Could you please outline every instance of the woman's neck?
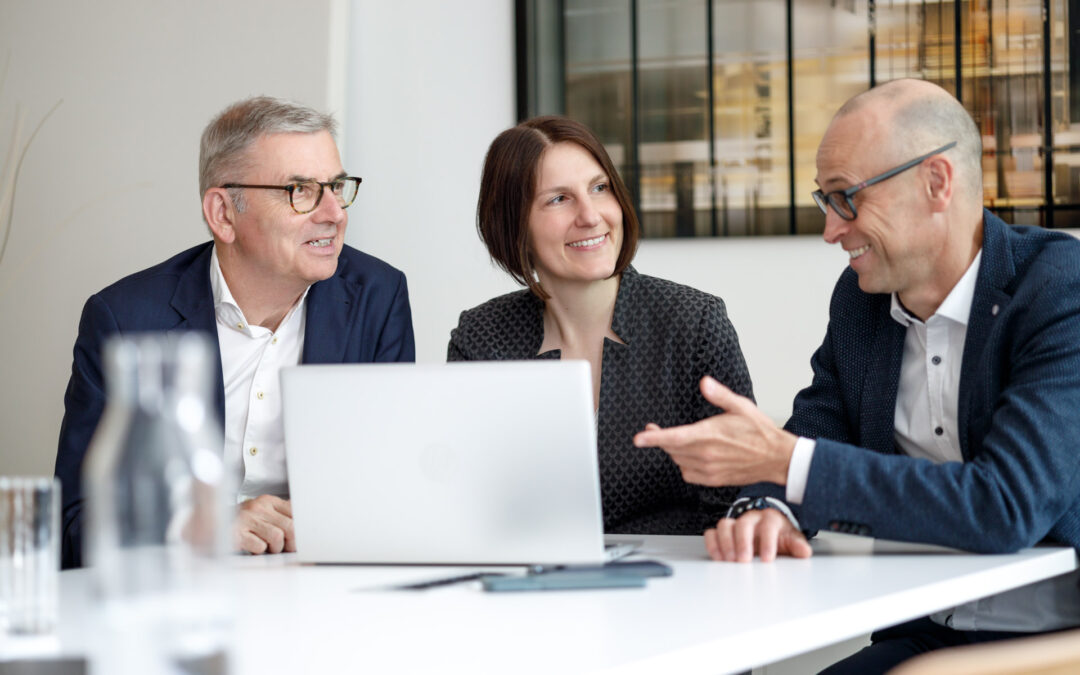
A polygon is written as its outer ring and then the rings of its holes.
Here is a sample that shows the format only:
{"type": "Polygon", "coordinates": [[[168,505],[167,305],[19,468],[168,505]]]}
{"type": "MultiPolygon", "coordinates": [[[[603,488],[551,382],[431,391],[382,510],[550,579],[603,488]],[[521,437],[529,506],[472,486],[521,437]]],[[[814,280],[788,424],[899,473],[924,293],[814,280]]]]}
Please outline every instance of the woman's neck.
{"type": "Polygon", "coordinates": [[[544,318],[544,351],[556,348],[575,352],[588,351],[598,343],[602,347],[603,337],[619,338],[610,330],[621,277],[616,276],[605,280],[582,283],[556,283],[541,279],[541,284],[550,297],[545,301],[544,318]]]}
{"type": "Polygon", "coordinates": [[[581,359],[589,361],[591,369],[594,410],[599,410],[599,402],[605,337],[622,343],[611,327],[620,280],[618,276],[609,279],[579,284],[551,284],[541,279],[541,284],[550,296],[545,304],[544,317],[544,336],[541,348],[541,353],[555,349],[561,350],[560,359],[581,359]]]}

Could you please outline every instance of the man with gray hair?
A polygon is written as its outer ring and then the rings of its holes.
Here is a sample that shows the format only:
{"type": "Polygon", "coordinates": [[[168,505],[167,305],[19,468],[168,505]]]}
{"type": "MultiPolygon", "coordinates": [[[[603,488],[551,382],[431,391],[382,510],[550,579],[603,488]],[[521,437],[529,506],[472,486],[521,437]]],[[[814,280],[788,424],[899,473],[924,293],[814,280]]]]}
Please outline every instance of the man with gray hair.
{"type": "Polygon", "coordinates": [[[81,566],[83,525],[82,466],[87,446],[103,411],[102,345],[110,335],[139,331],[197,330],[212,334],[219,348],[221,368],[216,389],[216,408],[225,433],[224,460],[240,477],[234,532],[236,549],[257,553],[295,550],[285,459],[279,369],[300,363],[387,362],[414,361],[414,340],[405,276],[393,267],[344,244],[348,208],[355,199],[361,180],[344,172],[334,138],[336,124],[331,117],[301,105],[269,97],[256,97],[233,104],[209,123],[202,136],[199,173],[203,217],[214,239],[114,283],[88,299],[81,317],[55,468],[63,488],[63,566],[81,566]]]}
{"type": "MultiPolygon", "coordinates": [[[[958,101],[935,84],[901,79],[865,92],[845,104],[833,119],[818,150],[815,199],[825,216],[825,241],[842,245],[851,264],[835,285],[826,337],[812,358],[813,382],[797,396],[786,428],[778,428],[750,402],[707,377],[700,384],[705,398],[726,412],[692,425],[664,429],[652,424],[634,438],[637,446],[660,446],[678,463],[687,482],[709,485],[750,484],[722,520],[704,534],[709,555],[719,561],[750,562],[756,553],[766,563],[778,554],[808,558],[812,551],[804,533],[824,529],[888,539],[930,543],[987,553],[1010,552],[1046,541],[1080,548],[1080,473],[1076,449],[1080,426],[1080,242],[1068,235],[1030,227],[1012,227],[982,208],[981,145],[977,128],[958,101]]],[[[1072,573],[879,631],[872,636],[872,645],[827,670],[831,673],[880,673],[921,652],[1080,625],[1080,575],[1072,573]]]]}

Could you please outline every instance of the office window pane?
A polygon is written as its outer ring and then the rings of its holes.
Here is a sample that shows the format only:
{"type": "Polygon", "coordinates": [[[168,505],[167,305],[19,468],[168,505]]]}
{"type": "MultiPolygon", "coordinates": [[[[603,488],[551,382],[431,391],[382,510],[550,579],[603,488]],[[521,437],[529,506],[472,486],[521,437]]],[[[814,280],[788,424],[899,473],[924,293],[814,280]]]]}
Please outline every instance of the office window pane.
{"type": "Polygon", "coordinates": [[[954,95],[959,95],[956,85],[956,68],[957,58],[956,47],[956,3],[940,1],[936,2],[921,2],[920,9],[918,66],[921,78],[937,83],[954,95]]]}
{"type": "Polygon", "coordinates": [[[1070,36],[1077,35],[1080,28],[1077,22],[1080,17],[1070,10],[1080,9],[1080,5],[1077,1],[1054,0],[1051,4],[1051,21],[1050,78],[1053,143],[1053,187],[1054,227],[1080,228],[1080,72],[1073,70],[1072,65],[1080,62],[1080,40],[1070,42],[1070,36]]]}
{"type": "MultiPolygon", "coordinates": [[[[821,232],[825,222],[812,200],[816,149],[834,112],[846,99],[876,84],[907,76],[933,81],[960,98],[983,134],[984,203],[1010,222],[1080,228],[1080,75],[1070,67],[1080,61],[1080,0],[612,0],[565,0],[548,6],[547,16],[563,16],[560,34],[565,36],[565,112],[598,130],[639,202],[645,236],[714,236],[821,232]]],[[[517,0],[536,14],[542,0],[517,0]]]]}
{"type": "Polygon", "coordinates": [[[818,187],[814,181],[816,174],[816,150],[834,113],[850,97],[869,88],[868,9],[866,0],[840,0],[831,4],[813,0],[794,0],[793,5],[793,24],[798,27],[793,36],[793,54],[795,85],[793,108],[795,123],[795,185],[796,229],[797,233],[821,233],[824,228],[824,217],[809,195],[818,187]]]}
{"type": "Polygon", "coordinates": [[[1012,222],[1022,224],[1040,224],[1042,220],[1041,208],[1045,203],[1043,49],[1042,0],[1012,0],[1008,3],[985,1],[972,3],[971,21],[979,26],[976,35],[985,35],[987,46],[986,68],[973,68],[966,79],[971,81],[971,95],[965,103],[977,121],[983,136],[984,202],[1012,222]]]}
{"type": "Polygon", "coordinates": [[[786,30],[786,3],[782,0],[719,0],[713,3],[714,13],[715,151],[717,166],[715,178],[718,230],[722,235],[785,234],[790,233],[790,210],[786,30]]]}
{"type": "Polygon", "coordinates": [[[710,234],[712,203],[709,180],[708,125],[708,37],[705,3],[700,0],[638,0],[638,24],[641,193],[640,214],[645,237],[691,236],[710,234]]]}
{"type": "Polygon", "coordinates": [[[565,114],[589,126],[605,145],[617,168],[632,191],[637,188],[632,173],[632,123],[631,40],[630,5],[624,0],[565,0],[565,51],[566,65],[565,114]]]}
{"type": "Polygon", "coordinates": [[[922,29],[925,3],[913,2],[890,2],[876,2],[876,46],[874,71],[875,81],[882,82],[909,77],[923,79],[923,64],[920,59],[923,52],[924,37],[922,29]]]}

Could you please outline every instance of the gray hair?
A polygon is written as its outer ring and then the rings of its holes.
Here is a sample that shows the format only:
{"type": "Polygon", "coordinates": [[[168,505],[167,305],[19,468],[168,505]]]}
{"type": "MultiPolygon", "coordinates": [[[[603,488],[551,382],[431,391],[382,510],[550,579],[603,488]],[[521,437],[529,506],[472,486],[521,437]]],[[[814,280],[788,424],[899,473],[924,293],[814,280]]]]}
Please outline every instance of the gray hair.
{"type": "Polygon", "coordinates": [[[893,149],[900,154],[895,161],[904,161],[956,140],[957,145],[948,152],[954,159],[959,169],[958,181],[968,196],[981,205],[983,196],[982,171],[982,137],[974,121],[960,102],[945,90],[928,82],[916,80],[899,80],[876,87],[849,100],[837,113],[837,117],[853,112],[870,101],[883,101],[891,112],[889,120],[893,149]]]}
{"type": "MultiPolygon", "coordinates": [[[[271,97],[261,96],[242,100],[228,107],[210,122],[204,130],[201,138],[199,164],[199,182],[200,196],[213,187],[238,180],[236,174],[247,168],[247,150],[256,139],[266,134],[289,133],[312,133],[326,131],[336,138],[337,124],[331,116],[298,103],[271,97]]],[[[240,190],[229,190],[237,209],[242,211],[244,206],[240,190]]]]}

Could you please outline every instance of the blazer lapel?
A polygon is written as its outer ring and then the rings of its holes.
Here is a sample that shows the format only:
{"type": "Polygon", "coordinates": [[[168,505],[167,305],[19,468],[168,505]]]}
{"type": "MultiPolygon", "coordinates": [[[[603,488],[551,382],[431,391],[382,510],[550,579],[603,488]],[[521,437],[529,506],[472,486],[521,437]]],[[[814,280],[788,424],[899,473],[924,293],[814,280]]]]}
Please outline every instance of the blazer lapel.
{"type": "Polygon", "coordinates": [[[882,296],[886,299],[877,313],[878,328],[870,349],[864,382],[862,388],[860,436],[859,443],[865,447],[891,453],[896,452],[894,438],[895,410],[906,329],[890,317],[888,309],[888,296],[882,296]]]}
{"type": "Polygon", "coordinates": [[[347,259],[341,256],[336,274],[329,279],[313,284],[308,292],[306,314],[302,363],[344,363],[350,334],[351,318],[359,309],[360,286],[349,283],[344,275],[347,265],[347,259]]]}
{"type": "Polygon", "coordinates": [[[215,400],[219,421],[223,423],[225,418],[224,387],[221,360],[220,347],[217,337],[215,312],[209,272],[212,249],[212,245],[208,245],[189,267],[181,273],[170,305],[183,318],[175,329],[201,331],[208,333],[212,340],[216,359],[216,393],[215,400]]]}
{"type": "Polygon", "coordinates": [[[969,317],[962,361],[958,398],[958,423],[962,456],[966,460],[970,459],[969,444],[969,435],[972,393],[977,384],[982,361],[981,356],[995,320],[1006,308],[1012,297],[1004,291],[1015,275],[1015,267],[1007,236],[1008,225],[984,209],[984,228],[982,256],[969,317]]]}

